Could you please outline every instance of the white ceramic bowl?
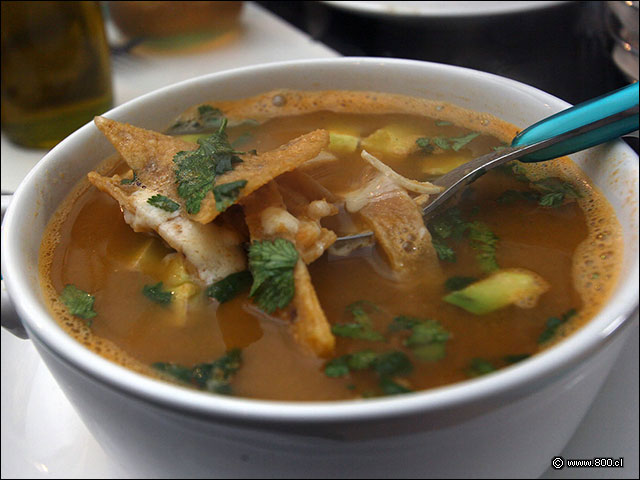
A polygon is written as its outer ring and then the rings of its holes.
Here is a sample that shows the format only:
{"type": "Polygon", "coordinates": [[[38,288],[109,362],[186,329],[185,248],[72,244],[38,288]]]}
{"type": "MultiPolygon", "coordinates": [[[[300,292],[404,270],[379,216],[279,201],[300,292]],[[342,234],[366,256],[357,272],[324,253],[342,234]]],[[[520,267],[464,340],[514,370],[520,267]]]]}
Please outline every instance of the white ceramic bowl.
{"type": "MultiPolygon", "coordinates": [[[[37,260],[42,233],[52,213],[74,185],[114,150],[93,124],[88,124],[59,144],[32,171],[17,190],[4,220],[2,236],[2,271],[5,283],[32,341],[75,408],[107,453],[126,468],[143,462],[154,476],[333,477],[532,477],[540,475],[571,437],[613,364],[630,328],[627,319],[638,304],[638,158],[623,142],[614,142],[571,156],[607,195],[622,224],[625,241],[624,264],[619,282],[609,302],[589,324],[561,344],[519,364],[481,378],[427,391],[389,398],[327,403],[289,403],[222,397],[170,385],[129,371],[91,352],[66,335],[50,316],[39,290],[37,260]]],[[[153,92],[110,111],[108,117],[152,129],[160,129],[185,108],[205,100],[243,98],[276,88],[373,90],[433,98],[495,115],[523,128],[570,105],[530,86],[488,74],[456,67],[405,60],[362,58],[339,58],[260,65],[201,77],[153,92]]]]}

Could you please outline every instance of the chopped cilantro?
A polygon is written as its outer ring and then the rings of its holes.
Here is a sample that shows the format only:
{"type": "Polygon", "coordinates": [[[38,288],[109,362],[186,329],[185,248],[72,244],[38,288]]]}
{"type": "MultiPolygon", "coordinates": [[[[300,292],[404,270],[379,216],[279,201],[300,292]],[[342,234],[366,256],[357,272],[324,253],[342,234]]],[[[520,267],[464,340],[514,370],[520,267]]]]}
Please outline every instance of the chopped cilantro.
{"type": "Polygon", "coordinates": [[[496,250],[498,238],[489,228],[486,224],[478,221],[469,223],[468,230],[472,248],[478,251],[476,258],[482,270],[487,273],[495,271],[499,268],[496,258],[496,250]]]}
{"type": "Polygon", "coordinates": [[[299,256],[292,242],[284,239],[278,238],[273,241],[268,240],[253,242],[249,250],[249,267],[253,277],[253,283],[250,293],[262,310],[270,314],[277,309],[286,307],[293,298],[295,290],[293,271],[299,256]]]}
{"type": "Polygon", "coordinates": [[[461,239],[469,224],[462,218],[462,214],[459,208],[453,207],[448,209],[433,219],[429,224],[430,229],[438,236],[444,239],[451,237],[456,240],[461,239]]]}
{"type": "Polygon", "coordinates": [[[164,210],[170,212],[174,212],[180,208],[178,203],[163,195],[157,194],[148,199],[147,203],[153,206],[164,210]]]}
{"type": "Polygon", "coordinates": [[[412,371],[413,367],[407,355],[400,351],[389,351],[378,355],[371,364],[375,372],[382,376],[389,376],[406,374],[412,371]]]}
{"type": "Polygon", "coordinates": [[[325,366],[324,371],[325,375],[329,377],[334,378],[340,377],[348,375],[350,370],[349,366],[347,362],[349,356],[343,356],[330,360],[325,366]]]}
{"type": "Polygon", "coordinates": [[[219,128],[224,118],[223,113],[218,109],[206,104],[198,106],[196,118],[188,120],[178,120],[169,130],[169,134],[189,133],[209,129],[215,129],[219,128]]]}
{"type": "Polygon", "coordinates": [[[392,395],[408,393],[414,391],[410,389],[401,385],[387,377],[384,377],[380,379],[379,385],[384,395],[392,395]]]}
{"type": "Polygon", "coordinates": [[[469,367],[466,371],[467,375],[471,377],[475,377],[484,375],[492,372],[496,370],[496,368],[493,364],[486,360],[481,358],[474,358],[471,362],[469,367]]]}
{"type": "Polygon", "coordinates": [[[198,139],[199,149],[191,151],[181,151],[174,156],[173,160],[176,165],[175,173],[178,186],[178,195],[185,200],[185,205],[188,213],[195,214],[200,211],[201,203],[209,191],[213,190],[216,177],[233,169],[233,165],[242,161],[236,154],[243,153],[235,151],[229,143],[225,130],[227,123],[226,117],[221,123],[219,130],[204,138],[198,139]]]}
{"type": "Polygon", "coordinates": [[[347,356],[347,364],[350,370],[363,370],[368,368],[377,360],[378,354],[371,350],[363,350],[361,351],[355,352],[347,356]]]}
{"type": "Polygon", "coordinates": [[[443,137],[435,137],[431,139],[431,142],[436,146],[444,150],[447,150],[451,148],[451,147],[447,139],[443,137]]]}
{"type": "Polygon", "coordinates": [[[465,147],[467,144],[480,135],[480,133],[472,132],[467,135],[450,139],[451,143],[451,147],[454,151],[458,151],[465,147]]]}
{"type": "Polygon", "coordinates": [[[142,292],[149,300],[162,305],[168,305],[172,300],[172,292],[162,290],[163,283],[161,282],[154,285],[144,285],[142,292]]]}
{"type": "Polygon", "coordinates": [[[538,343],[541,344],[546,342],[552,339],[555,335],[559,327],[565,323],[577,313],[575,309],[571,309],[566,312],[560,317],[551,317],[547,319],[546,326],[545,330],[541,333],[538,339],[538,343]]]}
{"type": "Polygon", "coordinates": [[[252,133],[247,131],[238,136],[232,143],[232,147],[234,148],[238,148],[244,145],[249,142],[252,138],[253,137],[252,133]]]}
{"type": "Polygon", "coordinates": [[[353,321],[351,322],[333,325],[331,329],[334,334],[339,336],[370,341],[380,341],[384,340],[384,336],[380,333],[374,330],[372,325],[372,321],[367,311],[368,310],[375,312],[379,310],[377,306],[371,302],[365,300],[361,300],[353,303],[347,306],[345,309],[353,315],[353,321]]]}
{"type": "Polygon", "coordinates": [[[438,126],[448,126],[453,125],[452,122],[440,120],[436,120],[438,121],[435,121],[435,125],[438,126]]]}
{"type": "Polygon", "coordinates": [[[207,288],[206,293],[208,297],[214,298],[221,303],[231,300],[241,292],[249,289],[252,282],[252,275],[248,270],[231,274],[219,281],[214,283],[207,288]]]}
{"type": "Polygon", "coordinates": [[[556,207],[562,205],[565,199],[580,198],[582,195],[577,191],[573,185],[556,177],[549,177],[533,182],[534,187],[540,191],[542,195],[539,201],[539,205],[547,207],[556,207]]]}
{"type": "Polygon", "coordinates": [[[234,374],[238,371],[242,364],[241,350],[234,348],[218,359],[212,362],[198,364],[191,368],[171,363],[156,362],[151,366],[183,382],[204,390],[221,394],[232,394],[231,390],[230,383],[234,374]]]}
{"type": "Polygon", "coordinates": [[[133,184],[133,183],[137,182],[137,175],[135,171],[133,171],[133,178],[131,179],[122,179],[120,183],[123,185],[133,184]]]}
{"type": "Polygon", "coordinates": [[[445,288],[450,291],[455,291],[460,290],[464,288],[477,280],[475,277],[458,276],[454,276],[446,280],[445,284],[445,288]]]}
{"type": "Polygon", "coordinates": [[[504,205],[510,205],[514,203],[519,200],[533,201],[538,202],[540,196],[536,192],[528,191],[506,190],[497,198],[497,202],[504,205]]]}
{"type": "Polygon", "coordinates": [[[214,197],[216,202],[216,209],[221,212],[225,210],[230,206],[235,203],[239,195],[241,189],[247,184],[247,180],[239,180],[233,182],[217,185],[213,188],[214,197]]]}
{"type": "Polygon", "coordinates": [[[511,364],[517,363],[526,359],[530,357],[532,355],[528,354],[514,354],[512,355],[507,355],[503,357],[503,359],[506,363],[511,364]]]}
{"type": "Polygon", "coordinates": [[[441,260],[456,263],[456,255],[454,250],[443,242],[439,241],[432,237],[432,244],[434,248],[439,259],[441,260]]]}
{"type": "Polygon", "coordinates": [[[416,140],[416,143],[423,153],[427,154],[433,152],[433,147],[430,143],[429,139],[425,137],[421,137],[416,140]]]}
{"type": "Polygon", "coordinates": [[[434,320],[403,316],[399,316],[394,318],[393,322],[389,326],[389,331],[395,331],[408,330],[412,333],[403,341],[404,345],[410,348],[419,359],[427,361],[435,361],[444,357],[445,353],[445,344],[450,337],[450,333],[434,320]]]}
{"type": "Polygon", "coordinates": [[[505,164],[499,166],[494,169],[497,171],[499,171],[516,179],[517,181],[525,183],[529,183],[529,179],[526,174],[526,170],[519,161],[512,161],[505,164]]]}
{"type": "Polygon", "coordinates": [[[97,314],[93,309],[95,297],[71,284],[67,284],[63,289],[60,295],[60,299],[67,307],[71,314],[87,320],[94,318],[97,314]]]}

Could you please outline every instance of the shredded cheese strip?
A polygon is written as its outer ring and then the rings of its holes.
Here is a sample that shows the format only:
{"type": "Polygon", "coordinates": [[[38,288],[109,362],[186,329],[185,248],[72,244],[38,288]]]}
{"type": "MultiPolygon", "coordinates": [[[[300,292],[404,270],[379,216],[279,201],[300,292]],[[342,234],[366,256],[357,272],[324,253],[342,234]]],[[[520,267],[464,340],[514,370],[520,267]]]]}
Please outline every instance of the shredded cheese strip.
{"type": "Polygon", "coordinates": [[[377,158],[372,155],[363,149],[360,156],[374,168],[382,173],[398,185],[409,191],[421,194],[436,194],[442,192],[442,187],[437,186],[429,182],[421,182],[407,178],[399,174],[392,169],[377,158]]]}

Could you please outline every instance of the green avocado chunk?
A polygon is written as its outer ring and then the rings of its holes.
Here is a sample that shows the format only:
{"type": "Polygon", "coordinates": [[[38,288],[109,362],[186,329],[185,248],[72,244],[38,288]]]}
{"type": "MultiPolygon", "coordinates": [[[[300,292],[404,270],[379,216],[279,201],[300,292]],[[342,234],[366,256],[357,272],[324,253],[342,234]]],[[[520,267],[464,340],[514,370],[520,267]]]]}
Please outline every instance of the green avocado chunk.
{"type": "Polygon", "coordinates": [[[519,268],[500,270],[487,277],[464,288],[446,295],[443,300],[476,315],[482,315],[505,307],[511,304],[524,308],[534,306],[539,296],[550,287],[545,280],[537,274],[528,270],[519,268]]]}

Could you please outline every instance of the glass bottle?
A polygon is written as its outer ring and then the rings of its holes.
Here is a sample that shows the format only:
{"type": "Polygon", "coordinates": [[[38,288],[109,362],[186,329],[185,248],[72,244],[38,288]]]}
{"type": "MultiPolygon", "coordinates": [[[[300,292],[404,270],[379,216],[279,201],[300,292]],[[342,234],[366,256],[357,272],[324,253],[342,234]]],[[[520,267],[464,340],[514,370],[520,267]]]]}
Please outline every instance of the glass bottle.
{"type": "Polygon", "coordinates": [[[100,114],[109,109],[113,103],[109,51],[99,2],[49,1],[1,1],[1,119],[3,132],[14,142],[27,147],[49,148],[92,119],[94,115],[100,114]]]}

